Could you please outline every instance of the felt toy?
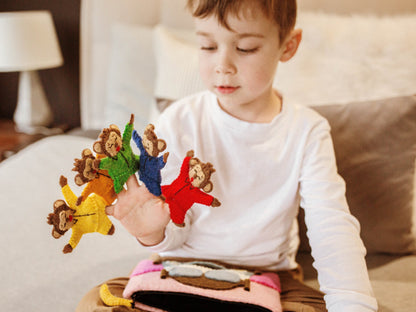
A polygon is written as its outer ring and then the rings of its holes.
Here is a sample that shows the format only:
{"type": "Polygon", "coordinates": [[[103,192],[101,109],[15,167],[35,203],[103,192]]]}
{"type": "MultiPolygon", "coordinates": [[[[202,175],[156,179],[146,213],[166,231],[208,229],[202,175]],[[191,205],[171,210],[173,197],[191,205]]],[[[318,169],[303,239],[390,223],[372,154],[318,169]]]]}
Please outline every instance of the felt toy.
{"type": "Polygon", "coordinates": [[[106,284],[102,285],[100,291],[100,296],[105,304],[111,306],[122,305],[148,311],[176,311],[178,307],[185,311],[189,306],[194,311],[213,311],[217,310],[235,312],[278,312],[282,311],[279,294],[281,291],[279,275],[274,272],[256,272],[215,262],[202,260],[194,260],[190,261],[173,259],[165,259],[159,263],[149,259],[141,261],[132,272],[128,283],[123,293],[123,298],[119,298],[112,295],[106,284]]]}
{"type": "Polygon", "coordinates": [[[194,158],[194,153],[192,150],[187,152],[187,154],[182,163],[179,176],[169,185],[165,185],[161,187],[163,196],[169,205],[171,220],[178,226],[183,227],[185,215],[194,203],[198,203],[215,207],[221,206],[219,200],[208,194],[213,188],[213,184],[210,180],[211,174],[216,171],[211,163],[203,163],[198,158],[194,158]]]}
{"type": "Polygon", "coordinates": [[[153,195],[157,196],[161,196],[161,184],[162,180],[160,171],[165,166],[169,153],[164,153],[162,156],[158,157],[159,153],[166,149],[166,143],[163,139],[158,139],[154,131],[154,126],[150,123],[145,129],[143,137],[142,139],[135,129],[133,132],[133,139],[140,151],[140,155],[139,178],[153,195]]]}
{"type": "Polygon", "coordinates": [[[102,284],[99,291],[100,297],[104,303],[108,306],[125,306],[129,307],[134,308],[134,301],[130,299],[128,299],[117,297],[111,294],[107,284],[102,284]]]}
{"type": "Polygon", "coordinates": [[[135,155],[132,150],[130,144],[133,128],[134,116],[132,113],[130,121],[126,126],[122,137],[120,131],[116,125],[112,125],[108,128],[104,128],[100,136],[100,140],[95,142],[93,145],[93,150],[98,154],[103,154],[108,157],[97,159],[93,162],[94,169],[108,170],[108,172],[113,181],[114,189],[117,194],[122,190],[124,185],[130,176],[139,170],[139,156],[135,155]]]}
{"type": "Polygon", "coordinates": [[[63,253],[71,253],[81,239],[83,234],[97,232],[106,235],[110,235],[114,234],[115,230],[114,226],[108,217],[105,212],[106,202],[101,196],[94,194],[90,195],[80,205],[76,205],[77,197],[70,188],[67,183],[67,179],[61,175],[60,180],[61,189],[66,201],[62,200],[58,200],[54,202],[54,212],[49,214],[47,220],[48,224],[53,225],[52,236],[57,239],[64,235],[69,229],[72,229],[72,234],[68,244],[63,248],[63,253]]]}
{"type": "MultiPolygon", "coordinates": [[[[74,179],[76,184],[80,186],[87,183],[78,199],[77,204],[78,205],[91,194],[94,193],[102,197],[107,203],[107,205],[111,205],[114,201],[116,199],[116,195],[113,184],[113,181],[110,177],[107,170],[95,170],[93,167],[93,163],[96,158],[90,149],[84,149],[82,152],[82,159],[75,159],[74,166],[72,170],[78,172],[74,179]]],[[[106,157],[103,155],[97,155],[97,159],[100,159],[106,157]]]]}

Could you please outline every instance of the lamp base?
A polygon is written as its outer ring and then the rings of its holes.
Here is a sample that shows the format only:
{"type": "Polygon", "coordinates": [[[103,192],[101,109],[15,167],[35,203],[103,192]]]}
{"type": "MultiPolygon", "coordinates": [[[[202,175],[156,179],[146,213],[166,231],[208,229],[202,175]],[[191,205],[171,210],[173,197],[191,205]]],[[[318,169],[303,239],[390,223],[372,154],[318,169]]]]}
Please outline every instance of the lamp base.
{"type": "Polygon", "coordinates": [[[36,133],[43,132],[45,127],[49,126],[53,120],[53,116],[45,94],[37,71],[21,71],[19,79],[18,97],[17,106],[14,115],[14,121],[16,125],[16,130],[20,132],[32,134],[36,133]]]}

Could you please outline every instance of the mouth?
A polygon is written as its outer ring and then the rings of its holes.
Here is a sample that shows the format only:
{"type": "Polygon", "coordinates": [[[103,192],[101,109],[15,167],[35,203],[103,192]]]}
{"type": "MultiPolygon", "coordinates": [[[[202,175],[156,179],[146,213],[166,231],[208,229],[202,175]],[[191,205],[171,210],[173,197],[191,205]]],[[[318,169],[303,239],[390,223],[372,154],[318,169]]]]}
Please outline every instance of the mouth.
{"type": "Polygon", "coordinates": [[[224,85],[219,85],[221,86],[216,86],[216,89],[219,93],[224,94],[230,94],[236,91],[239,87],[230,86],[224,85]]]}

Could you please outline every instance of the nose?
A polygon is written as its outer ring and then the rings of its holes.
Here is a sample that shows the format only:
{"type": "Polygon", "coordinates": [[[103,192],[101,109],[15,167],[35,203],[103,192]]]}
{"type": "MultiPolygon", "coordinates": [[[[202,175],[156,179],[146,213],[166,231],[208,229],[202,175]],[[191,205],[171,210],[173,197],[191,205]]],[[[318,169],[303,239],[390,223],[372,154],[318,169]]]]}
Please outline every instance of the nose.
{"type": "Polygon", "coordinates": [[[221,53],[218,53],[218,57],[217,62],[215,69],[216,74],[235,74],[236,72],[236,67],[233,61],[232,55],[226,51],[222,51],[221,53]]]}

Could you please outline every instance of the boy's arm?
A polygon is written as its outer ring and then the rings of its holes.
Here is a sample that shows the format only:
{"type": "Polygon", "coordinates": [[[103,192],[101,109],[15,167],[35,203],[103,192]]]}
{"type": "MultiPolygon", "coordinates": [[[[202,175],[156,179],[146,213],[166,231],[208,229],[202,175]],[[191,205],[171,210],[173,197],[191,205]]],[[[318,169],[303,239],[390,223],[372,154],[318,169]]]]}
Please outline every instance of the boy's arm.
{"type": "Polygon", "coordinates": [[[366,250],[359,236],[360,226],[356,218],[351,215],[345,197],[345,181],[338,175],[332,141],[327,123],[322,121],[310,134],[304,154],[303,166],[301,171],[300,184],[301,206],[305,212],[305,222],[308,229],[308,237],[312,250],[312,254],[315,260],[314,266],[317,270],[321,290],[326,294],[325,299],[328,311],[377,311],[377,303],[369,279],[365,259],[366,250]]]}

